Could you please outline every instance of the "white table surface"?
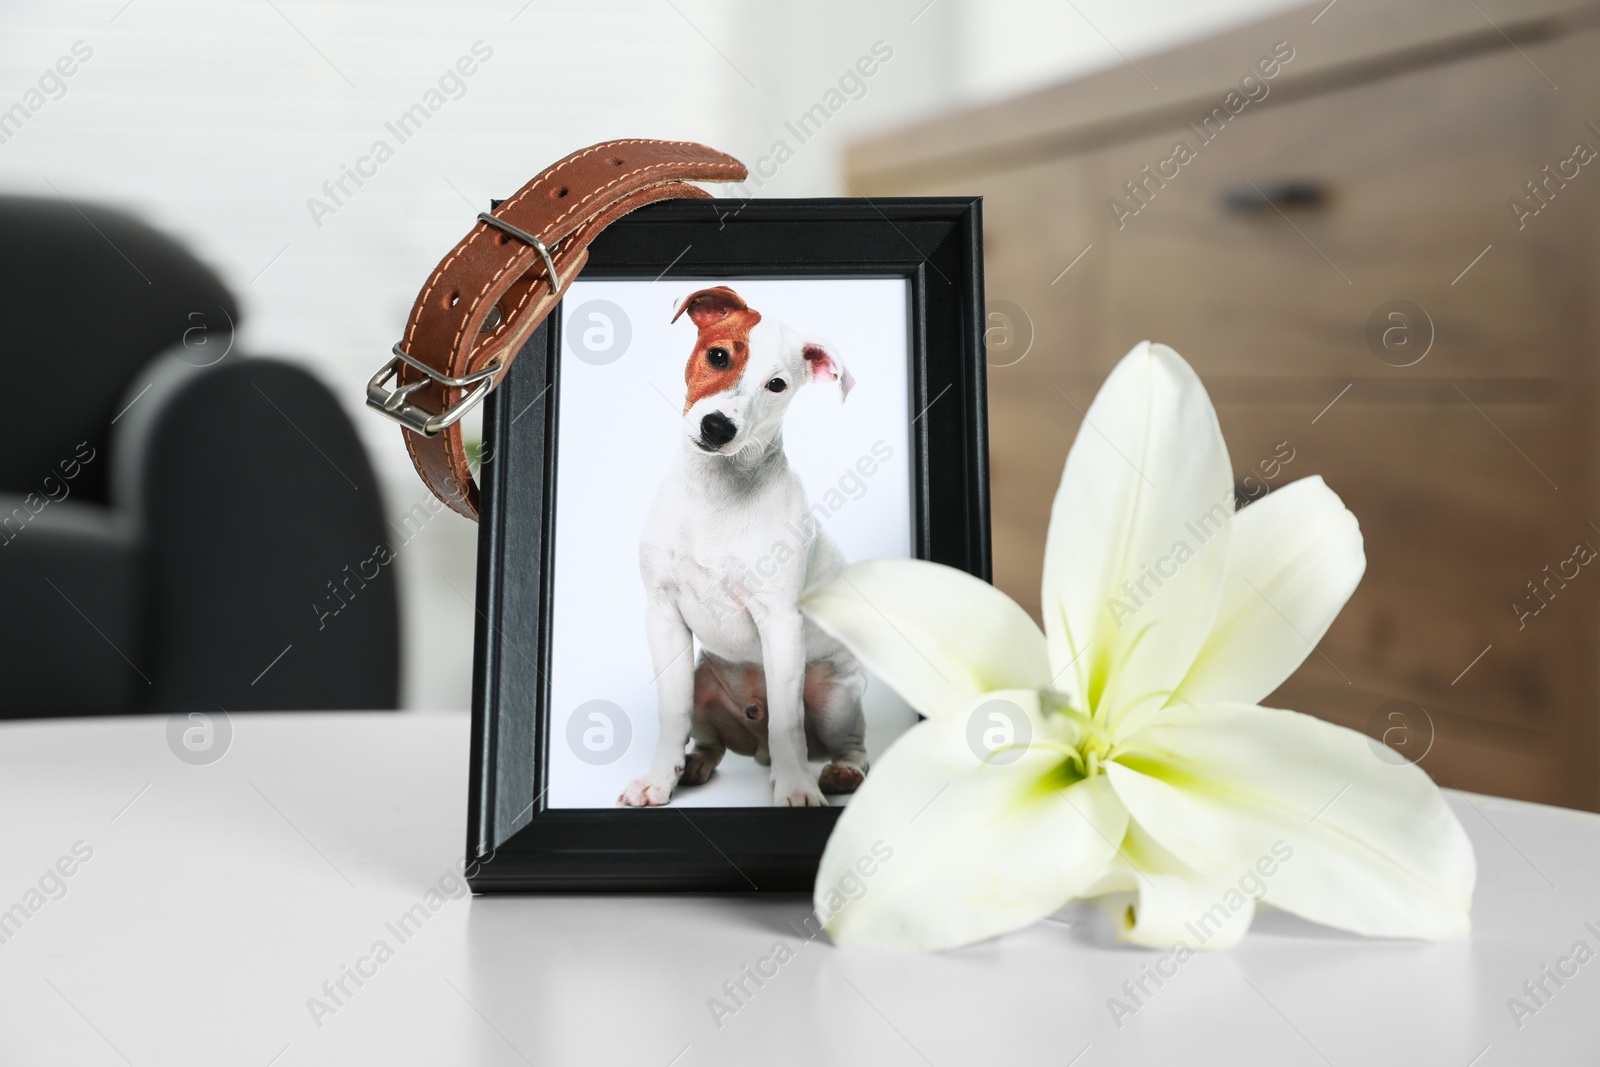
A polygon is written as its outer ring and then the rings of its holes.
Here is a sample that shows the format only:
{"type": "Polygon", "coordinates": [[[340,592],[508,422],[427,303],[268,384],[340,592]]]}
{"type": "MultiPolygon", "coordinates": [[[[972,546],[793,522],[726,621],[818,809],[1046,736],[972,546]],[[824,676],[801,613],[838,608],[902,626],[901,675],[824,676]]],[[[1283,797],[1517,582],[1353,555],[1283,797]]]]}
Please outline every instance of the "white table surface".
{"type": "Polygon", "coordinates": [[[1419,1065],[1600,1064],[1600,958],[1589,960],[1518,1027],[1506,1003],[1582,940],[1599,952],[1600,868],[1600,816],[1457,793],[1451,798],[1477,848],[1480,872],[1472,940],[1447,944],[1363,940],[1277,916],[1262,918],[1238,950],[1190,959],[1118,1027],[1107,1002],[1161,954],[1109,944],[1097,913],[1074,912],[988,944],[936,956],[838,950],[789,928],[809,912],[802,897],[485,897],[448,900],[403,944],[385,927],[460,863],[466,805],[468,723],[465,716],[236,715],[227,755],[209,767],[181,763],[167,746],[165,718],[0,723],[0,909],[10,908],[78,841],[94,852],[0,949],[0,1064],[146,1065],[457,1064],[951,1064],[1414,1064],[1419,1065]],[[796,955],[718,1027],[706,1003],[782,940],[796,955]],[[318,1026],[306,1002],[382,938],[394,953],[318,1026]]]}

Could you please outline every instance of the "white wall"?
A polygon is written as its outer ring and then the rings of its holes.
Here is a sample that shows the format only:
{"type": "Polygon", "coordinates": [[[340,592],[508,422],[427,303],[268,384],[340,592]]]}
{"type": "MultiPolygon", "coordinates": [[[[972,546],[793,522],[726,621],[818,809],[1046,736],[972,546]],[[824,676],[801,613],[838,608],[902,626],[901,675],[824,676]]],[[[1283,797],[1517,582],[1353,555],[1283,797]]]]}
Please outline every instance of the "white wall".
{"type": "MultiPolygon", "coordinates": [[[[0,151],[0,189],[121,204],[186,241],[227,280],[244,305],[243,347],[305,360],[346,401],[382,475],[391,514],[404,513],[425,491],[409,470],[395,428],[360,408],[364,382],[392,345],[421,279],[491,197],[507,195],[547,163],[582,145],[623,135],[703,140],[753,162],[880,39],[895,53],[839,112],[758,190],[761,196],[847,195],[836,164],[848,138],[960,103],[1002,95],[1122,60],[1096,27],[1129,56],[1283,6],[1282,0],[1079,1],[1075,7],[1024,0],[955,0],[792,4],[730,0],[522,0],[444,5],[343,0],[110,0],[76,3],[12,0],[0,9],[0,110],[13,105],[76,40],[94,54],[0,151]],[[400,145],[383,125],[417,101],[479,40],[493,53],[414,137],[400,145]],[[307,204],[382,137],[396,154],[330,215],[315,220],[307,204]]],[[[460,708],[469,700],[475,526],[449,515],[433,521],[401,562],[409,671],[403,688],[408,707],[460,708]]]]}

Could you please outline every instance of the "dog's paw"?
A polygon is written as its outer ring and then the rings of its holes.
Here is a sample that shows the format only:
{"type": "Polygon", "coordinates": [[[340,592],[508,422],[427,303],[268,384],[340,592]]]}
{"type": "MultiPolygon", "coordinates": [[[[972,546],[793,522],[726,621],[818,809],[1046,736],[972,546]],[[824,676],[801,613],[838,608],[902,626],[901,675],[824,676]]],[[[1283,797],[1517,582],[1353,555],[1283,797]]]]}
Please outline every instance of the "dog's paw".
{"type": "Polygon", "coordinates": [[[845,763],[830,763],[823,768],[819,777],[819,786],[824,794],[849,794],[855,792],[864,780],[866,770],[858,766],[845,763]]]}
{"type": "Polygon", "coordinates": [[[684,771],[680,780],[681,784],[688,786],[700,785],[708,781],[716,767],[717,760],[697,749],[688,755],[684,771]]]}
{"type": "Polygon", "coordinates": [[[660,782],[652,777],[642,777],[629,784],[618,799],[618,805],[634,807],[662,806],[668,804],[672,793],[674,782],[660,782]]]}
{"type": "Polygon", "coordinates": [[[826,807],[827,802],[816,782],[804,777],[791,780],[782,781],[774,779],[773,786],[774,805],[788,807],[826,807]]]}

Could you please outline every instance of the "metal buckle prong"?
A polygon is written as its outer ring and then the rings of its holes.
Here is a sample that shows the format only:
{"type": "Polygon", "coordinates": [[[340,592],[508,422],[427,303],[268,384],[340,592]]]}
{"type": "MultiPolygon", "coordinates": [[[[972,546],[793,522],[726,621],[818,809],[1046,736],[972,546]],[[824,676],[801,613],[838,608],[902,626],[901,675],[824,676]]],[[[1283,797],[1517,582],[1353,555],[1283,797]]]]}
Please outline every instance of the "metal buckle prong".
{"type": "MultiPolygon", "coordinates": [[[[396,343],[392,350],[394,355],[439,384],[452,388],[466,388],[494,375],[500,370],[499,362],[493,363],[476,372],[463,377],[450,377],[412,357],[403,349],[400,343],[396,343]]],[[[405,388],[409,390],[426,383],[420,382],[405,388]]]]}
{"type": "Polygon", "coordinates": [[[478,220],[521,240],[536,250],[542,258],[548,273],[550,288],[552,293],[559,292],[562,284],[554,263],[550,249],[539,237],[487,212],[480,212],[477,216],[478,220]]]}
{"type": "Polygon", "coordinates": [[[412,431],[430,438],[457,422],[486,396],[490,388],[489,381],[502,369],[498,361],[464,377],[449,377],[410,356],[399,342],[392,347],[393,357],[370,379],[367,386],[367,405],[412,431]],[[468,391],[453,405],[438,414],[432,414],[406,401],[411,393],[432,383],[468,391]],[[409,365],[426,376],[409,384],[389,388],[388,383],[397,377],[402,364],[409,365]]]}

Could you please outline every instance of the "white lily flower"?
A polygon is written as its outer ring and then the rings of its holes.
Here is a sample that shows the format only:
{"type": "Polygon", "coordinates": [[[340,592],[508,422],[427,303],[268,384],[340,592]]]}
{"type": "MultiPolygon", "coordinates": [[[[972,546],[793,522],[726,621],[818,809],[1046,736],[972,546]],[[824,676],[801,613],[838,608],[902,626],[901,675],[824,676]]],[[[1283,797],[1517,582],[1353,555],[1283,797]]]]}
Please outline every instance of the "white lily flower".
{"type": "Polygon", "coordinates": [[[1309,920],[1367,935],[1445,939],[1468,934],[1476,862],[1467,836],[1435,785],[1419,767],[1380,759],[1366,735],[1295,712],[1257,706],[1312,652],[1362,577],[1366,562],[1357,520],[1318,476],[1294,482],[1235,512],[1231,467],[1212,403],[1192,369],[1170,347],[1141,343],[1108,376],[1069,454],[1051,518],[1043,580],[1044,631],[1015,603],[987,583],[951,568],[916,560],[867,561],[807,593],[802,608],[927,718],[892,744],[843,812],[822,856],[815,902],[837,944],[945,949],[999,935],[1054,912],[1076,898],[1097,898],[1113,910],[1120,937],[1150,946],[1227,947],[1244,936],[1259,899],[1309,920]],[[877,844],[893,849],[857,898],[842,904],[835,889],[877,844]],[[978,741],[993,723],[1011,723],[1014,743],[993,749],[978,741]]]}

